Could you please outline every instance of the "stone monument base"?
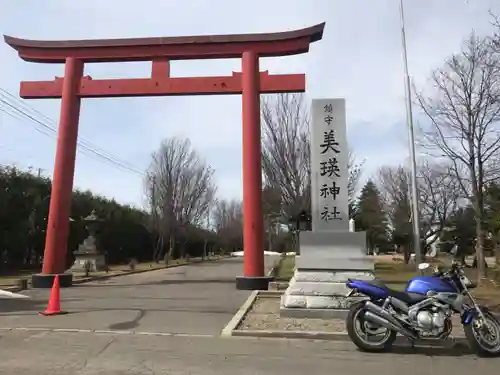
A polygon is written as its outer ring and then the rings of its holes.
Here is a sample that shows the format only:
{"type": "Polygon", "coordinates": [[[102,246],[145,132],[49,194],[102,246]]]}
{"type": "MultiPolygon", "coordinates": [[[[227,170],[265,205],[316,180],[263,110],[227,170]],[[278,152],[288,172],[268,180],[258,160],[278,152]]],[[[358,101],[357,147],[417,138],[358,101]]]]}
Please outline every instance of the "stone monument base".
{"type": "Polygon", "coordinates": [[[104,271],[107,269],[104,255],[100,253],[96,252],[74,252],[75,257],[75,261],[72,267],[71,266],[71,271],[75,272],[86,272],[85,264],[88,262],[90,263],[89,272],[93,272],[104,271]]]}
{"type": "Polygon", "coordinates": [[[281,299],[281,303],[280,316],[299,318],[344,318],[352,304],[364,299],[364,297],[346,297],[350,290],[345,284],[349,278],[354,279],[371,280],[375,278],[372,272],[364,271],[313,270],[302,270],[298,269],[295,273],[285,293],[281,299]]]}
{"type": "Polygon", "coordinates": [[[373,265],[373,258],[366,256],[366,232],[302,232],[300,236],[300,247],[301,255],[296,261],[296,269],[287,289],[281,299],[280,315],[298,318],[344,318],[352,304],[365,298],[363,297],[346,297],[351,290],[345,285],[348,279],[374,280],[373,265]]]}

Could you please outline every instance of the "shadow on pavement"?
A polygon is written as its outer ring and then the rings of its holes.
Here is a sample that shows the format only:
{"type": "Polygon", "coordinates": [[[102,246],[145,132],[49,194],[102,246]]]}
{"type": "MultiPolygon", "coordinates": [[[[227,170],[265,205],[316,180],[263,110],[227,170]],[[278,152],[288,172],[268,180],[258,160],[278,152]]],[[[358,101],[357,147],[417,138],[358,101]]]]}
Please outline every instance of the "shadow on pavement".
{"type": "Polygon", "coordinates": [[[39,299],[0,299],[0,315],[17,315],[11,313],[22,312],[35,312],[43,311],[47,305],[47,301],[39,299]]]}
{"type": "Polygon", "coordinates": [[[151,312],[167,313],[171,312],[176,313],[180,312],[183,313],[221,314],[226,315],[233,315],[238,310],[230,309],[226,309],[206,308],[202,307],[180,308],[154,308],[142,309],[131,307],[124,307],[120,308],[101,308],[77,309],[79,308],[71,309],[65,309],[68,313],[72,315],[89,313],[98,312],[110,312],[114,311],[118,312],[131,311],[136,311],[138,312],[145,311],[146,313],[151,312]]]}
{"type": "MultiPolygon", "coordinates": [[[[419,346],[414,347],[408,346],[395,346],[391,352],[386,354],[418,355],[422,355],[432,357],[457,357],[474,354],[474,352],[466,345],[460,343],[456,343],[455,345],[448,347],[441,347],[419,346]]],[[[380,354],[384,356],[384,353],[380,354]]]]}
{"type": "MultiPolygon", "coordinates": [[[[125,300],[142,300],[149,301],[147,300],[170,301],[203,301],[207,299],[206,297],[167,297],[169,296],[164,297],[134,296],[135,295],[126,296],[120,295],[118,298],[125,300]]],[[[85,295],[79,294],[77,298],[63,298],[62,303],[81,300],[109,300],[110,297],[105,295],[101,296],[89,295],[85,295]]]]}
{"type": "Polygon", "coordinates": [[[212,279],[208,278],[203,279],[168,279],[157,281],[141,284],[138,285],[171,285],[194,284],[232,284],[236,285],[236,278],[225,279],[217,278],[212,279]]]}
{"type": "Polygon", "coordinates": [[[138,327],[140,323],[140,320],[146,315],[147,311],[140,309],[136,311],[138,312],[137,316],[133,319],[129,321],[126,321],[112,324],[108,326],[110,330],[131,330],[138,327]]]}
{"type": "Polygon", "coordinates": [[[226,279],[209,279],[206,278],[202,279],[168,279],[157,281],[144,283],[126,284],[82,284],[74,287],[90,287],[94,288],[103,287],[133,288],[143,286],[168,285],[181,285],[204,284],[232,284],[236,285],[236,278],[226,279]]]}

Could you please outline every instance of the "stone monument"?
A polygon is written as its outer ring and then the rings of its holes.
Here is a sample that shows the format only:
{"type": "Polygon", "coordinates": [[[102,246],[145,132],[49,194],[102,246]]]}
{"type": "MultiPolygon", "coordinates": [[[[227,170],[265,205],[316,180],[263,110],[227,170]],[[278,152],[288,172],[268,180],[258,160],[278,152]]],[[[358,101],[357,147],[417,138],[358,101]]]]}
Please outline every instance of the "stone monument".
{"type": "Polygon", "coordinates": [[[102,220],[98,218],[94,209],[90,215],[84,218],[85,226],[88,233],[88,236],[73,254],[75,255],[75,261],[71,269],[73,271],[85,272],[88,266],[88,271],[93,272],[106,270],[105,256],[98,249],[96,243],[96,234],[102,220]]]}
{"type": "Polygon", "coordinates": [[[348,278],[373,279],[373,260],[366,255],[366,232],[350,232],[348,208],[348,150],[346,130],[345,99],[320,99],[312,101],[311,162],[312,231],[304,231],[299,234],[300,257],[296,258],[296,270],[281,301],[281,316],[323,318],[344,317],[352,302],[356,301],[357,297],[346,298],[350,290],[345,285],[348,278]]]}

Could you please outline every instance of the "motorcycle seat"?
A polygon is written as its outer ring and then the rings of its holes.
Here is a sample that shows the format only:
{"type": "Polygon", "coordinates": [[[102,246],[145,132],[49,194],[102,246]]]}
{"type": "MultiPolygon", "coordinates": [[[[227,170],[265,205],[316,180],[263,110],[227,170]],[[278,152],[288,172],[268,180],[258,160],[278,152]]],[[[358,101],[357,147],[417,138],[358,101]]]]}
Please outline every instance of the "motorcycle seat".
{"type": "Polygon", "coordinates": [[[371,280],[366,282],[371,285],[386,290],[389,295],[411,305],[422,301],[426,299],[426,296],[414,293],[409,293],[392,289],[386,285],[383,281],[374,279],[376,280],[371,280]]]}

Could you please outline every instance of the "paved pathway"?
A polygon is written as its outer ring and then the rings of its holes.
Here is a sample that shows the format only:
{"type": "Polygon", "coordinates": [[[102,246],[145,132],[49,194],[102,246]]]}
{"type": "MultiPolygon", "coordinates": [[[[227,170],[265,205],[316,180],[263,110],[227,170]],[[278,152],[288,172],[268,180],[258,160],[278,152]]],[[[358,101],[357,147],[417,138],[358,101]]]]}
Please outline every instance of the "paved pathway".
{"type": "MultiPolygon", "coordinates": [[[[64,316],[40,317],[35,313],[46,308],[49,290],[32,290],[27,293],[34,298],[28,300],[0,300],[0,328],[32,328],[37,327],[94,330],[129,330],[145,332],[176,333],[218,335],[249,295],[248,291],[236,291],[235,286],[235,276],[242,273],[242,262],[240,258],[227,258],[214,262],[207,262],[113,278],[103,281],[84,284],[61,290],[62,309],[70,313],[64,316]]],[[[267,259],[268,267],[272,265],[273,259],[267,259]]]]}
{"type": "Polygon", "coordinates": [[[97,282],[62,290],[62,307],[71,314],[54,317],[38,317],[36,312],[45,308],[48,291],[30,291],[31,300],[0,300],[0,340],[0,373],[12,375],[93,375],[188,374],[197,375],[228,374],[302,375],[306,373],[345,375],[359,375],[368,373],[390,375],[425,375],[447,373],[462,375],[479,372],[483,375],[497,375],[500,359],[478,359],[466,352],[432,351],[414,353],[410,350],[401,350],[395,354],[374,355],[357,352],[351,344],[303,340],[274,340],[243,338],[219,338],[219,333],[250,293],[235,290],[234,279],[242,270],[241,259],[228,259],[217,262],[200,264],[121,277],[102,282],[97,282]]]}

